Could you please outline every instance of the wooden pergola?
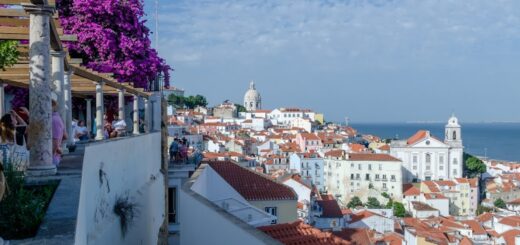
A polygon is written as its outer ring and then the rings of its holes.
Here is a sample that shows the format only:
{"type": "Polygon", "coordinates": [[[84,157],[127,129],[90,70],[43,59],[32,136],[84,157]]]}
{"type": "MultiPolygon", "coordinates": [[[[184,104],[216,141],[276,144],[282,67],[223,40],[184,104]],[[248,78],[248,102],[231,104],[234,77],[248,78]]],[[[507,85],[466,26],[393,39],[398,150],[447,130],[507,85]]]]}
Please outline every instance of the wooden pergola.
{"type": "MultiPolygon", "coordinates": [[[[0,0],[0,5],[5,7],[0,8],[0,40],[11,40],[18,41],[17,49],[19,53],[17,63],[0,71],[0,93],[1,111],[4,112],[4,85],[8,85],[30,89],[31,96],[45,100],[50,106],[49,95],[45,92],[50,84],[58,96],[58,106],[62,115],[66,117],[65,124],[70,135],[72,131],[72,115],[71,97],[85,98],[87,105],[87,124],[92,124],[91,101],[95,97],[96,133],[96,139],[103,139],[104,95],[118,95],[119,116],[125,119],[125,96],[134,96],[133,111],[133,134],[139,134],[139,101],[143,97],[145,112],[145,131],[149,131],[151,107],[149,105],[152,94],[134,86],[129,83],[120,83],[109,73],[100,73],[81,65],[82,59],[71,57],[66,47],[63,46],[63,41],[72,42],[78,41],[76,36],[64,34],[63,29],[59,23],[58,14],[55,10],[55,0],[0,0]],[[23,43],[30,43],[38,46],[31,46],[23,43]],[[52,71],[51,78],[47,76],[52,71]]],[[[41,154],[40,150],[45,151],[46,139],[35,136],[41,147],[31,147],[31,153],[41,154]]],[[[38,119],[48,126],[50,118],[44,118],[46,114],[38,111],[38,119]]],[[[30,99],[31,107],[34,102],[39,103],[39,99],[30,99]]],[[[44,165],[48,166],[48,158],[44,165]]]]}

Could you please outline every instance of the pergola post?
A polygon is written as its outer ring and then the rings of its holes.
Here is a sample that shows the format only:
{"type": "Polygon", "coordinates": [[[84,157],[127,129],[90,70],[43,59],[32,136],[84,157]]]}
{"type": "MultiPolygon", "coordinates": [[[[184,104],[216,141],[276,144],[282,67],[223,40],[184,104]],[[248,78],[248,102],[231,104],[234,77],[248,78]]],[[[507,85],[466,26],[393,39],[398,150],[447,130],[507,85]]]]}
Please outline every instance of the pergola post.
{"type": "Polygon", "coordinates": [[[133,133],[134,135],[138,135],[139,133],[139,98],[141,98],[137,95],[134,95],[133,108],[133,133]]]}
{"type": "Polygon", "coordinates": [[[120,120],[125,120],[125,96],[124,98],[125,92],[126,92],[124,88],[120,88],[119,90],[118,88],[118,116],[120,120]]]}
{"type": "Polygon", "coordinates": [[[100,81],[102,82],[96,82],[96,134],[95,139],[98,140],[103,140],[104,138],[104,127],[103,123],[104,119],[104,105],[103,92],[103,88],[104,82],[100,81]]]}
{"type": "Polygon", "coordinates": [[[65,105],[64,76],[64,60],[65,52],[61,51],[52,51],[51,54],[52,60],[51,64],[52,64],[51,68],[52,78],[54,86],[54,91],[57,96],[57,101],[58,111],[64,123],[66,119],[65,105]]]}
{"type": "Polygon", "coordinates": [[[5,87],[4,83],[0,82],[0,117],[2,117],[5,113],[5,87]]]}
{"type": "Polygon", "coordinates": [[[91,109],[92,109],[91,103],[92,99],[91,98],[87,98],[86,101],[86,125],[89,138],[90,139],[92,131],[92,113],[91,109]]]}
{"type": "Polygon", "coordinates": [[[150,120],[150,99],[148,98],[144,98],[144,111],[145,109],[144,115],[145,133],[149,133],[151,129],[150,120]]]}
{"type": "Polygon", "coordinates": [[[23,5],[25,11],[30,14],[29,55],[30,80],[29,83],[29,102],[30,120],[31,126],[28,133],[30,150],[30,164],[27,170],[27,176],[37,176],[54,175],[57,171],[57,167],[53,164],[52,137],[52,120],[51,95],[50,58],[50,25],[49,20],[54,11],[53,7],[42,5],[28,5],[23,5]]]}
{"type": "Polygon", "coordinates": [[[72,95],[71,90],[72,86],[71,81],[72,73],[74,73],[70,70],[65,73],[64,78],[64,98],[65,112],[65,116],[64,120],[68,135],[68,140],[67,144],[69,145],[73,145],[75,144],[72,125],[72,95]]]}

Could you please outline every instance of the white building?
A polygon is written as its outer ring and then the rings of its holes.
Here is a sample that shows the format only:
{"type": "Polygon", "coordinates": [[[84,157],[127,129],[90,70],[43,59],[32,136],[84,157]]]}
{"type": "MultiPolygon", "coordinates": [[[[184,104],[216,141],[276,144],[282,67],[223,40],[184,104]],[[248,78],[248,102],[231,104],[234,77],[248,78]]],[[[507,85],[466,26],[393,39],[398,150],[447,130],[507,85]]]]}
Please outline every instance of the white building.
{"type": "Polygon", "coordinates": [[[328,192],[334,194],[338,200],[342,201],[346,204],[352,197],[357,196],[363,201],[367,201],[368,197],[375,197],[383,204],[389,201],[381,195],[386,192],[393,200],[401,201],[402,195],[402,165],[400,160],[386,154],[351,153],[347,154],[342,150],[333,150],[325,153],[325,173],[326,187],[328,192]]]}
{"type": "Polygon", "coordinates": [[[249,89],[246,92],[244,96],[244,107],[245,107],[247,111],[255,111],[259,109],[261,109],[261,104],[262,102],[260,94],[256,89],[255,84],[252,80],[250,83],[249,89]]]}
{"type": "Polygon", "coordinates": [[[324,165],[324,160],[319,154],[315,153],[293,153],[289,158],[289,168],[292,172],[299,173],[303,179],[311,181],[311,183],[317,187],[320,192],[325,192],[324,165]]]}
{"type": "Polygon", "coordinates": [[[429,130],[421,130],[407,140],[402,140],[392,141],[390,148],[391,155],[402,160],[404,169],[403,178],[403,182],[414,182],[426,180],[438,180],[460,178],[463,173],[463,148],[461,134],[461,127],[458,123],[458,119],[454,116],[452,116],[445,127],[445,139],[443,141],[431,135],[429,130]]]}
{"type": "Polygon", "coordinates": [[[315,121],[316,113],[312,111],[307,109],[291,108],[278,108],[280,109],[275,109],[268,113],[268,118],[272,121],[274,125],[284,125],[288,126],[292,125],[294,120],[303,119],[308,119],[312,122],[314,122],[315,121]]]}

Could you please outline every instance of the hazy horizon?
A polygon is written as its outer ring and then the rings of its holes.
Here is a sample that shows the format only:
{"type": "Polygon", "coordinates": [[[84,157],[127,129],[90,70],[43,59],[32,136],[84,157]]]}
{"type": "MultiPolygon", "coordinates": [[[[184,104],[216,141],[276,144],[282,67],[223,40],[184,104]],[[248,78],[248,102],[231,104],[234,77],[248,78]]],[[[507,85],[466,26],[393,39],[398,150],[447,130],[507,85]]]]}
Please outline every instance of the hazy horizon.
{"type": "MultiPolygon", "coordinates": [[[[497,1],[475,1],[349,0],[294,1],[220,0],[182,0],[168,1],[160,0],[159,19],[159,52],[175,70],[172,74],[172,85],[184,89],[187,94],[203,94],[212,106],[227,99],[241,104],[250,80],[254,80],[262,96],[264,108],[293,107],[309,108],[324,114],[328,121],[342,121],[346,115],[353,121],[374,122],[437,121],[447,120],[453,111],[464,122],[492,121],[520,121],[517,99],[520,91],[520,70],[518,66],[520,55],[520,1],[509,0],[497,1]]],[[[153,1],[145,0],[148,24],[153,31],[153,1]]]]}

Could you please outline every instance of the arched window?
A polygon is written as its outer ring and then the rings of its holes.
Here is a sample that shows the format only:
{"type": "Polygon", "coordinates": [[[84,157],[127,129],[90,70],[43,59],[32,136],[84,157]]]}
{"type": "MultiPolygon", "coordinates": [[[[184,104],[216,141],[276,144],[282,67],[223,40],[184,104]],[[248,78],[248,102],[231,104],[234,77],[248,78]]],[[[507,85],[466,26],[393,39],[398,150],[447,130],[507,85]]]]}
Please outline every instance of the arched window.
{"type": "Polygon", "coordinates": [[[429,164],[431,163],[431,154],[429,153],[427,153],[425,157],[426,159],[426,163],[429,164]]]}
{"type": "Polygon", "coordinates": [[[253,105],[253,102],[250,102],[250,106],[252,109],[253,105]]]}
{"type": "Polygon", "coordinates": [[[456,131],[453,131],[453,140],[456,140],[457,139],[457,135],[456,131]]]}

